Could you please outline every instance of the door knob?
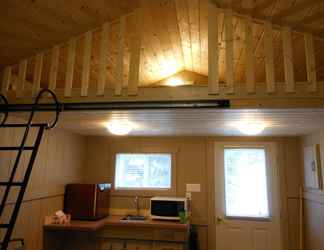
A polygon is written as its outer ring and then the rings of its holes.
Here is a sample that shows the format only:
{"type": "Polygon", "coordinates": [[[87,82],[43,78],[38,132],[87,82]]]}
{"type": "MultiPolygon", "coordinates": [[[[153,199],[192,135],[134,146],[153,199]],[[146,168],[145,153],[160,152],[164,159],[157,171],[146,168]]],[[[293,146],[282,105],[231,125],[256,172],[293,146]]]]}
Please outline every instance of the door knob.
{"type": "Polygon", "coordinates": [[[217,216],[216,219],[217,223],[222,223],[223,222],[223,218],[221,216],[217,216]]]}

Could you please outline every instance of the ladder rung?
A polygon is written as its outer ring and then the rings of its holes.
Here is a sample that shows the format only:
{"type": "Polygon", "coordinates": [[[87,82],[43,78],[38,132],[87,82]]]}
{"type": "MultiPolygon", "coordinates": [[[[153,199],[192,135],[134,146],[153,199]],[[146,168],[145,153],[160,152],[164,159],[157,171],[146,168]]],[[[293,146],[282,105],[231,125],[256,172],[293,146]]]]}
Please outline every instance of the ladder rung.
{"type": "Polygon", "coordinates": [[[9,228],[10,224],[0,224],[0,228],[9,228]]]}
{"type": "Polygon", "coordinates": [[[22,182],[11,182],[13,183],[7,182],[0,182],[0,186],[23,186],[24,183],[22,182]]]}
{"type": "MultiPolygon", "coordinates": [[[[9,146],[3,146],[5,147],[0,147],[0,151],[6,151],[15,150],[19,150],[20,148],[21,147],[9,146]]],[[[27,146],[23,147],[23,150],[32,150],[36,147],[30,146],[27,146]]]]}

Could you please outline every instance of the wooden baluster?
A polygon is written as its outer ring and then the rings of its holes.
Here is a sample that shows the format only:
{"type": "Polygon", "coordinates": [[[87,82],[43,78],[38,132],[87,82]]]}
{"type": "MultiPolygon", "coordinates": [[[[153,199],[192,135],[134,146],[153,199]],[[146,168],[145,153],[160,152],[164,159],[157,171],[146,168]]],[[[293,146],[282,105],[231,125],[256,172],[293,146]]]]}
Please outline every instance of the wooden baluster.
{"type": "Polygon", "coordinates": [[[275,92],[275,85],[274,64],[274,54],[273,45],[272,28],[272,24],[269,22],[265,22],[264,27],[264,43],[265,63],[266,83],[267,93],[271,93],[275,92]]]}
{"type": "Polygon", "coordinates": [[[226,79],[227,93],[229,94],[233,94],[234,92],[234,50],[233,43],[234,45],[233,26],[233,18],[232,11],[230,10],[226,10],[224,15],[225,29],[225,49],[226,47],[225,53],[226,79]]]}
{"type": "Polygon", "coordinates": [[[51,90],[55,90],[56,86],[57,76],[58,71],[59,55],[59,48],[58,46],[54,46],[52,49],[51,54],[50,68],[49,77],[49,89],[51,90]]]}
{"type": "Polygon", "coordinates": [[[294,76],[293,61],[292,42],[291,29],[287,27],[284,27],[282,31],[283,47],[284,70],[284,71],[286,86],[286,92],[290,93],[295,92],[295,85],[294,76]]]}
{"type": "Polygon", "coordinates": [[[40,53],[36,55],[35,61],[34,74],[32,90],[32,96],[35,97],[38,93],[40,89],[40,85],[42,72],[43,62],[43,53],[40,53]]]}
{"type": "Polygon", "coordinates": [[[11,66],[7,66],[4,68],[3,75],[2,84],[1,88],[1,92],[2,94],[6,94],[8,92],[11,80],[12,69],[11,66]]]}
{"type": "Polygon", "coordinates": [[[245,21],[245,41],[246,61],[246,84],[247,92],[250,93],[255,93],[256,88],[255,79],[255,59],[253,49],[253,34],[252,25],[253,25],[251,16],[250,18],[249,16],[245,21]]]}
{"type": "Polygon", "coordinates": [[[218,35],[218,17],[219,13],[218,9],[215,4],[209,3],[208,8],[208,82],[209,94],[219,94],[219,56],[218,35]]]}
{"type": "Polygon", "coordinates": [[[118,28],[118,51],[116,63],[115,79],[114,88],[114,94],[117,95],[121,95],[122,93],[123,82],[124,66],[124,62],[123,64],[124,58],[124,45],[125,33],[124,35],[125,29],[125,16],[124,16],[120,18],[120,20],[118,28]]]}
{"type": "Polygon", "coordinates": [[[102,27],[100,45],[100,49],[99,68],[99,72],[97,88],[97,95],[99,96],[104,95],[105,88],[106,84],[107,66],[108,60],[107,60],[108,40],[108,36],[110,27],[109,23],[105,23],[102,27]]]}
{"type": "Polygon", "coordinates": [[[139,74],[140,70],[141,42],[141,33],[139,25],[140,16],[138,15],[140,14],[139,10],[136,10],[134,16],[133,15],[134,25],[134,33],[131,38],[131,45],[130,66],[129,70],[128,89],[128,95],[136,95],[138,94],[139,74]]]}
{"type": "Polygon", "coordinates": [[[317,81],[316,70],[314,44],[314,40],[312,35],[310,34],[304,34],[305,48],[306,64],[307,76],[307,80],[310,85],[309,86],[308,91],[311,92],[316,92],[317,90],[317,81]]]}
{"type": "Polygon", "coordinates": [[[84,41],[83,58],[82,76],[81,85],[81,96],[86,96],[88,95],[89,81],[90,69],[91,61],[92,41],[92,32],[90,31],[88,31],[85,35],[84,41]]]}
{"type": "Polygon", "coordinates": [[[25,89],[26,74],[27,70],[27,59],[25,59],[19,62],[18,77],[17,88],[16,92],[16,96],[17,98],[21,98],[25,89]]]}
{"type": "Polygon", "coordinates": [[[66,97],[70,97],[71,95],[73,82],[74,68],[75,61],[76,45],[76,38],[72,38],[69,40],[68,51],[67,65],[66,72],[65,84],[64,95],[66,97]]]}

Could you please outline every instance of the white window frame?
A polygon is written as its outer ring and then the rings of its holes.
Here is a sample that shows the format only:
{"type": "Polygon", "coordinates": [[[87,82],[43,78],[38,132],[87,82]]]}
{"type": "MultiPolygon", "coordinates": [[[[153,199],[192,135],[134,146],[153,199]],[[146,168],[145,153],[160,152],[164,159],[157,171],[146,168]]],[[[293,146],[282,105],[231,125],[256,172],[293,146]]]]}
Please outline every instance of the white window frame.
{"type": "Polygon", "coordinates": [[[146,196],[150,197],[160,195],[176,195],[176,186],[177,152],[178,150],[171,147],[169,148],[157,148],[137,147],[133,149],[124,149],[116,150],[112,153],[111,166],[112,185],[113,189],[111,191],[112,195],[129,196],[146,196]],[[153,153],[162,154],[171,154],[171,188],[166,189],[158,188],[116,188],[115,185],[116,158],[117,154],[137,154],[135,153],[142,154],[155,154],[153,153]]]}

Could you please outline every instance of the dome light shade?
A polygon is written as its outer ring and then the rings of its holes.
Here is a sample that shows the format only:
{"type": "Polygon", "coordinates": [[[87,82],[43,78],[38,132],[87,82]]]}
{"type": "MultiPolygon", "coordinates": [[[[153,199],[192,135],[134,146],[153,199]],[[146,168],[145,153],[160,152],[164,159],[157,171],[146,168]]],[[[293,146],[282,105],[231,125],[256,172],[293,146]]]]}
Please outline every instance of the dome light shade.
{"type": "Polygon", "coordinates": [[[244,121],[242,122],[238,122],[240,123],[236,124],[236,128],[242,133],[246,135],[257,135],[261,133],[266,127],[266,126],[263,122],[253,121],[244,121]]]}
{"type": "Polygon", "coordinates": [[[131,123],[127,121],[111,121],[106,124],[106,126],[109,132],[115,135],[126,135],[130,133],[132,131],[133,127],[131,123]]]}

